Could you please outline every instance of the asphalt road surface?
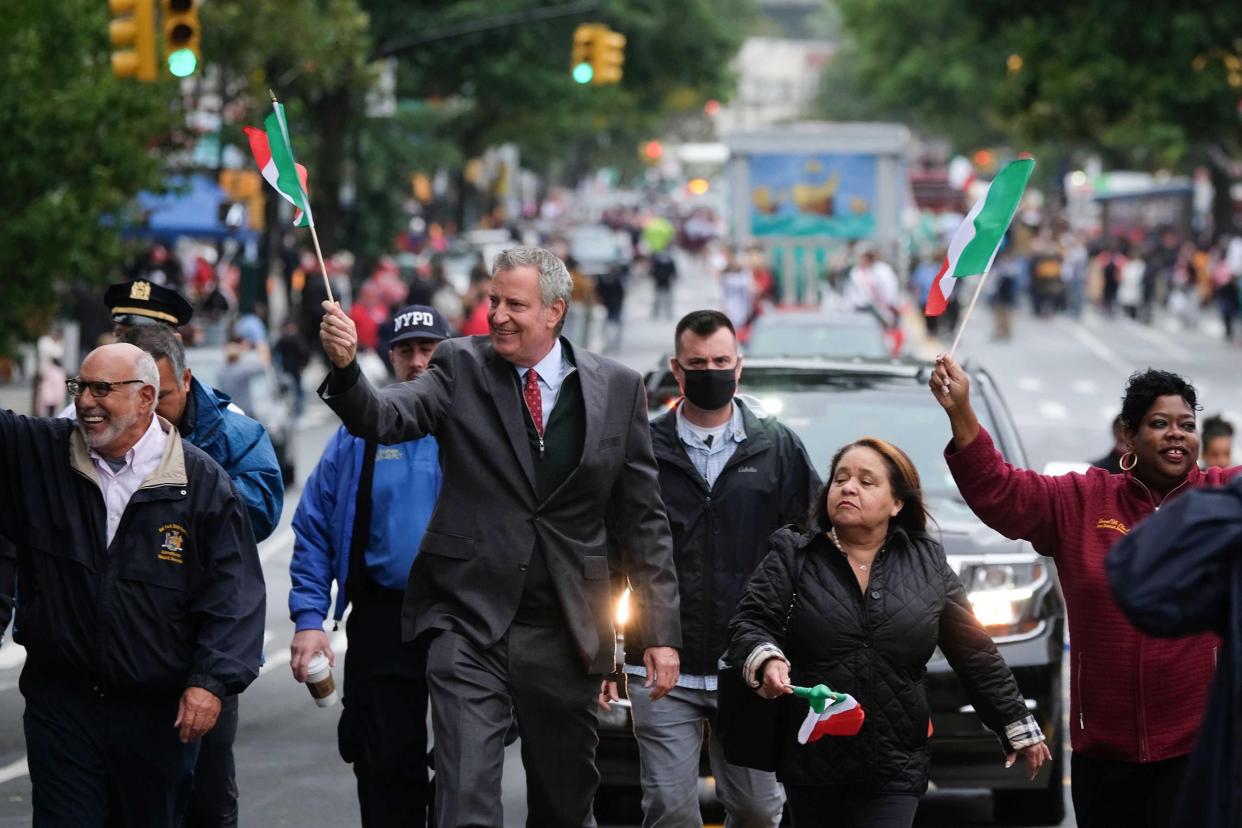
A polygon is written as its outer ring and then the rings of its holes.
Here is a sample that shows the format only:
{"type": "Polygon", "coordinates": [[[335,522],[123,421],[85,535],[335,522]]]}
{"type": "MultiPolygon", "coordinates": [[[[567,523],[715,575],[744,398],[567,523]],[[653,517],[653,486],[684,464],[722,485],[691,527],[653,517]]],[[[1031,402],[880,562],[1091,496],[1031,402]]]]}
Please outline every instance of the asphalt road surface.
{"type": "MultiPolygon", "coordinates": [[[[994,373],[1017,422],[1034,468],[1053,461],[1083,461],[1105,453],[1110,447],[1109,423],[1117,410],[1127,374],[1152,365],[1186,374],[1198,385],[1205,415],[1222,411],[1242,424],[1242,392],[1237,383],[1239,351],[1202,332],[1175,332],[1159,324],[1148,328],[1126,321],[1096,318],[1039,320],[1019,316],[1012,342],[992,342],[990,313],[983,308],[964,338],[958,355],[980,362],[994,373]]],[[[296,486],[288,493],[282,525],[260,548],[269,592],[264,672],[241,699],[241,726],[236,748],[243,826],[345,826],[359,824],[352,772],[337,756],[335,732],[339,708],[319,709],[290,675],[288,646],[293,630],[287,615],[288,567],[293,538],[288,525],[300,492],[296,486]]],[[[21,726],[22,699],[16,688],[24,652],[8,640],[0,650],[0,827],[30,823],[30,790],[21,726]]],[[[671,345],[672,323],[649,321],[649,288],[640,283],[631,290],[621,359],[639,370],[649,368],[671,345]]],[[[966,826],[991,824],[991,804],[988,795],[975,792],[931,793],[921,806],[919,825],[966,826]]],[[[312,395],[298,440],[297,459],[300,480],[310,471],[336,422],[332,416],[312,395]]],[[[525,823],[524,784],[516,747],[510,749],[504,783],[506,825],[519,826],[525,823]]],[[[711,281],[690,272],[677,285],[676,312],[714,304],[711,281]]],[[[339,656],[346,649],[343,630],[332,641],[339,656]]],[[[935,352],[933,343],[915,343],[925,353],[935,352]]],[[[601,824],[625,825],[633,822],[608,822],[601,813],[601,824]]]]}

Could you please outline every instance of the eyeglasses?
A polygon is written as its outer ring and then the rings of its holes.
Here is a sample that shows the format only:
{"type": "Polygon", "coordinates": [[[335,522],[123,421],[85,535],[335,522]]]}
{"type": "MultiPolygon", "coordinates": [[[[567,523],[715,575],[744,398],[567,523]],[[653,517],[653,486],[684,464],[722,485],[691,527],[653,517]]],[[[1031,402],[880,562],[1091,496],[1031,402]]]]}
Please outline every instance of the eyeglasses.
{"type": "Polygon", "coordinates": [[[70,396],[77,398],[88,388],[95,398],[107,397],[117,386],[143,383],[143,380],[135,379],[114,382],[100,381],[84,381],[77,377],[66,380],[66,385],[70,396]]]}

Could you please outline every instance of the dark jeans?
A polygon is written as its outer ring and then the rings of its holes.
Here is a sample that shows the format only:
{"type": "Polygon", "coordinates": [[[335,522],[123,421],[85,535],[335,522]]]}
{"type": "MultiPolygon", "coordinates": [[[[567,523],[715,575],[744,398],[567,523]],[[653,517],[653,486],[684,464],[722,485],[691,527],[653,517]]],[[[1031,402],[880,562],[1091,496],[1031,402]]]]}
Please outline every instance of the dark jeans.
{"type": "Polygon", "coordinates": [[[843,785],[807,786],[786,784],[784,788],[795,828],[815,828],[822,826],[836,828],[911,828],[920,798],[913,794],[878,794],[862,792],[843,785]]]}
{"type": "Polygon", "coordinates": [[[222,698],[220,714],[216,724],[201,741],[199,754],[194,774],[193,788],[184,828],[235,828],[238,824],[238,791],[236,783],[233,749],[239,722],[238,695],[233,695],[222,698]]]}
{"type": "Polygon", "coordinates": [[[1109,828],[1123,825],[1132,828],[1171,828],[1173,811],[1177,795],[1189,761],[1185,756],[1159,762],[1141,763],[1096,758],[1075,753],[1071,757],[1072,799],[1078,828],[1109,828]]]}
{"type": "Polygon", "coordinates": [[[138,828],[174,828],[179,824],[188,800],[198,744],[182,745],[175,727],[180,694],[156,701],[102,697],[87,684],[46,675],[27,662],[20,679],[20,689],[26,700],[24,727],[32,787],[33,823],[38,828],[96,828],[119,826],[138,828]]]}
{"type": "Polygon", "coordinates": [[[427,674],[435,733],[435,812],[438,826],[502,826],[501,785],[505,738],[515,713],[519,730],[522,760],[527,777],[528,828],[595,828],[592,803],[600,777],[593,760],[598,742],[595,706],[602,676],[586,674],[576,645],[565,626],[535,626],[514,623],[499,642],[483,648],[456,633],[443,630],[430,639],[427,674]]]}
{"type": "Polygon", "coordinates": [[[425,827],[431,798],[427,764],[427,721],[426,646],[405,645],[401,640],[402,593],[370,585],[354,601],[347,627],[349,645],[344,663],[343,710],[338,729],[338,747],[343,760],[352,763],[357,782],[362,827],[367,828],[398,826],[425,827]]]}

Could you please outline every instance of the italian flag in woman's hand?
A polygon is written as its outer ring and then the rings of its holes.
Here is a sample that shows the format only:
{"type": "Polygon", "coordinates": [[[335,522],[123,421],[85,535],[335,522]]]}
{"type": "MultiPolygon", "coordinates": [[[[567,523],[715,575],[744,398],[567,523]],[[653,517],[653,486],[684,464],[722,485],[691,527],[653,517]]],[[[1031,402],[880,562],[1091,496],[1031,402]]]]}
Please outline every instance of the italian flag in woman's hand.
{"type": "Polygon", "coordinates": [[[865,721],[865,712],[854,697],[848,694],[838,693],[821,684],[810,688],[793,686],[793,694],[809,701],[810,709],[799,730],[798,741],[802,745],[814,742],[826,735],[839,736],[852,736],[858,733],[865,721]]]}

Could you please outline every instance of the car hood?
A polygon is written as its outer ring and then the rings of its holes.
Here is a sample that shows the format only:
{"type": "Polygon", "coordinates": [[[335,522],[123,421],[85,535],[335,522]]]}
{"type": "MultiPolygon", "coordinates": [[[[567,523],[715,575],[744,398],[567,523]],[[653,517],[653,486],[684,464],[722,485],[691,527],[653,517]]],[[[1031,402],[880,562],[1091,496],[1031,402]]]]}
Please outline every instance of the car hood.
{"type": "Polygon", "coordinates": [[[947,556],[967,555],[972,556],[987,555],[1028,554],[1033,551],[1029,543],[1023,540],[1013,540],[1005,537],[985,524],[971,512],[964,502],[955,498],[934,498],[927,501],[928,510],[934,521],[931,532],[934,536],[938,528],[947,556]]]}

